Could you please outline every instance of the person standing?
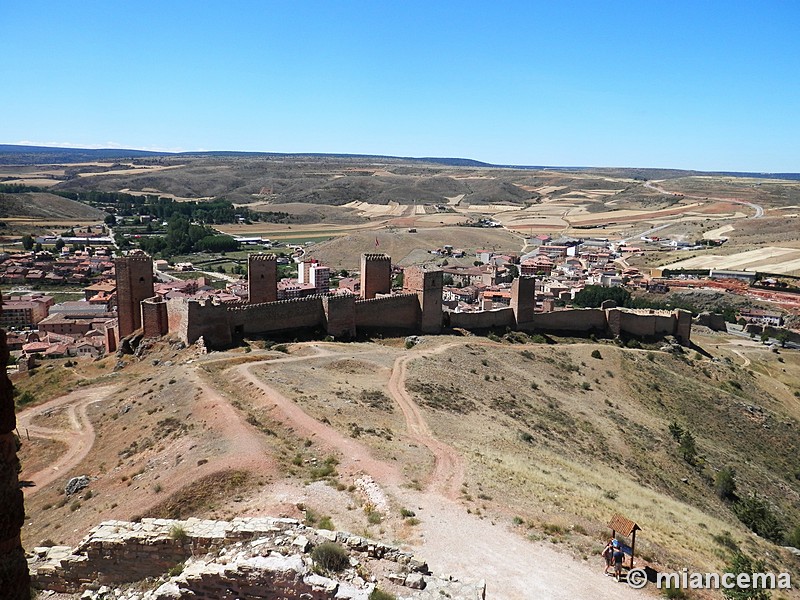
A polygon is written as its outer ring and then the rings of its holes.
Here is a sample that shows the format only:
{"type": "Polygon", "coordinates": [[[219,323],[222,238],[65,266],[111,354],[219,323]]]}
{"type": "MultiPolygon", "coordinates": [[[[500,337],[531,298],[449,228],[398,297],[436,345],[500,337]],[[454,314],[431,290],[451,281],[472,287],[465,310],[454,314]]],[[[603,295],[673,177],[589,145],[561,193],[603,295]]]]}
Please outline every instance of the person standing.
{"type": "Polygon", "coordinates": [[[606,545],[601,554],[605,562],[604,574],[609,575],[609,570],[613,564],[613,538],[609,539],[606,545]]]}

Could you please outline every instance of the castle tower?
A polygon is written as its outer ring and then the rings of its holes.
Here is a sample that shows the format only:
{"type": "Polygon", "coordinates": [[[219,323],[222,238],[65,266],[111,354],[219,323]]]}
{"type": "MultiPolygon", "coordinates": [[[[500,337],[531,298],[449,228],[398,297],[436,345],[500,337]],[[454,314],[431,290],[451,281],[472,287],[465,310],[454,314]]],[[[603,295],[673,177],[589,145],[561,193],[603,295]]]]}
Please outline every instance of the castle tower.
{"type": "Polygon", "coordinates": [[[516,324],[527,323],[533,320],[535,304],[535,286],[536,278],[522,276],[513,280],[512,284],[510,305],[514,314],[516,324]]]}
{"type": "Polygon", "coordinates": [[[404,269],[404,292],[417,294],[419,301],[421,312],[419,328],[423,333],[438,333],[442,330],[443,319],[442,302],[443,274],[442,270],[429,271],[419,266],[414,266],[404,269]]]}
{"type": "Polygon", "coordinates": [[[141,327],[141,301],[154,296],[153,273],[153,262],[151,257],[144,254],[137,254],[115,258],[116,285],[119,334],[120,339],[129,335],[141,327]]]}
{"type": "Polygon", "coordinates": [[[369,253],[361,255],[361,270],[360,274],[361,284],[361,297],[365,299],[370,299],[375,298],[377,294],[389,294],[391,291],[391,259],[387,254],[369,253]]]}
{"type": "Polygon", "coordinates": [[[277,300],[277,262],[274,254],[253,253],[248,255],[248,301],[252,304],[258,303],[273,302],[277,300]]]}

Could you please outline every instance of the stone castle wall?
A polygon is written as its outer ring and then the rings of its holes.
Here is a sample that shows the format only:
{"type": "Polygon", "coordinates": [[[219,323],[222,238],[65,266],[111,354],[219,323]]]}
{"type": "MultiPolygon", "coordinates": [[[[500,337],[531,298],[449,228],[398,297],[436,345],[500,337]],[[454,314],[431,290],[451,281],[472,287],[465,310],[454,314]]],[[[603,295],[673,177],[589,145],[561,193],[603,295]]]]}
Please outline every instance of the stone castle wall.
{"type": "Polygon", "coordinates": [[[395,295],[379,297],[367,300],[356,300],[354,304],[355,314],[355,323],[357,328],[378,329],[397,329],[418,330],[420,315],[420,305],[416,294],[407,293],[395,295]]]}
{"type": "Polygon", "coordinates": [[[485,311],[475,312],[449,313],[449,323],[450,327],[471,330],[475,330],[495,328],[513,327],[515,322],[514,313],[511,307],[504,307],[504,308],[485,311]]]}
{"type": "Polygon", "coordinates": [[[321,296],[313,296],[305,298],[291,299],[259,304],[226,304],[228,325],[234,335],[239,334],[247,335],[276,332],[294,329],[311,328],[322,325],[324,318],[321,296]]]}
{"type": "Polygon", "coordinates": [[[360,271],[361,284],[360,289],[362,298],[367,299],[371,299],[375,297],[379,294],[387,294],[391,292],[391,259],[387,254],[371,253],[361,255],[361,273],[360,271]]]}
{"type": "Polygon", "coordinates": [[[167,334],[169,330],[168,314],[167,309],[167,302],[159,296],[146,299],[141,303],[143,333],[145,338],[159,337],[167,334]]]}

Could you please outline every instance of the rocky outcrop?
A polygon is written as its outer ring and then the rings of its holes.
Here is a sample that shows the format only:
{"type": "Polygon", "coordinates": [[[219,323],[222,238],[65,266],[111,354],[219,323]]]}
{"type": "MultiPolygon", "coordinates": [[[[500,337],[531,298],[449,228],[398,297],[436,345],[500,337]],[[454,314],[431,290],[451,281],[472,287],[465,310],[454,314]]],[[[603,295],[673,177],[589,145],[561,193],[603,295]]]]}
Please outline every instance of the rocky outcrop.
{"type": "MultiPolygon", "coordinates": [[[[21,545],[20,533],[24,520],[23,495],[19,485],[19,461],[17,455],[18,441],[14,433],[16,426],[15,409],[13,395],[13,387],[5,371],[9,356],[5,330],[0,330],[0,597],[9,600],[28,600],[30,596],[30,581],[24,552],[21,545]]],[[[2,311],[2,304],[0,300],[0,314],[2,311]]]]}
{"type": "Polygon", "coordinates": [[[344,532],[313,529],[293,519],[265,518],[237,518],[232,521],[144,519],[140,522],[109,521],[98,526],[74,549],[67,547],[35,548],[29,563],[35,587],[61,592],[74,592],[114,588],[122,591],[114,596],[119,600],[209,600],[243,598],[262,600],[277,598],[312,600],[367,600],[376,587],[391,591],[398,598],[413,600],[484,600],[485,582],[462,582],[452,577],[435,577],[430,574],[425,561],[395,547],[344,532]],[[345,568],[335,573],[326,571],[315,561],[315,547],[335,543],[348,559],[345,568]],[[144,591],[140,583],[125,590],[125,583],[139,582],[153,577],[156,581],[144,591]]]}

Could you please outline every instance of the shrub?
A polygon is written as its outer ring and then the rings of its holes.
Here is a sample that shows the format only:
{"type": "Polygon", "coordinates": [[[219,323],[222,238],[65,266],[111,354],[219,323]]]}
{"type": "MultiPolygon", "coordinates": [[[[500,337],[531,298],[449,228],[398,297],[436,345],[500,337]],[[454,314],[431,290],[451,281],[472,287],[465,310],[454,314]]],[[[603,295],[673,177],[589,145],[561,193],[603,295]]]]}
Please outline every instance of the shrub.
{"type": "Polygon", "coordinates": [[[368,600],[396,600],[396,596],[387,592],[383,591],[376,587],[369,595],[368,600]]]}
{"type": "Polygon", "coordinates": [[[333,522],[330,516],[325,516],[320,519],[318,526],[318,529],[330,530],[331,531],[335,530],[333,522]]]}
{"type": "Polygon", "coordinates": [[[591,352],[591,357],[595,359],[602,359],[602,356],[599,350],[596,349],[591,352]]]}
{"type": "Polygon", "coordinates": [[[184,567],[184,563],[180,562],[169,569],[167,573],[171,577],[176,577],[183,573],[184,567]]]}
{"type": "Polygon", "coordinates": [[[779,518],[773,511],[765,499],[763,499],[754,494],[752,494],[747,497],[737,502],[733,506],[733,511],[739,520],[760,536],[775,543],[781,543],[783,535],[783,528],[779,518]]]}
{"type": "Polygon", "coordinates": [[[686,429],[680,439],[680,450],[684,460],[691,465],[695,465],[697,460],[697,451],[694,436],[686,429]]]}
{"type": "MultiPolygon", "coordinates": [[[[736,552],[731,561],[725,568],[725,572],[736,573],[754,573],[765,572],[765,565],[763,561],[752,559],[740,552],[736,552]]],[[[723,596],[728,599],[733,600],[768,600],[771,596],[768,591],[761,589],[741,588],[737,586],[731,589],[727,589],[723,590],[723,596]]]]}
{"type": "Polygon", "coordinates": [[[173,525],[169,533],[169,538],[182,544],[183,544],[190,538],[185,528],[180,525],[173,525]]]}
{"type": "Polygon", "coordinates": [[[735,501],[737,498],[736,494],[735,469],[731,467],[723,467],[717,474],[715,478],[715,489],[717,494],[720,499],[728,501],[735,501]]]}
{"type": "Polygon", "coordinates": [[[407,518],[416,516],[415,512],[411,510],[404,508],[402,508],[400,512],[402,518],[407,518]]]}
{"type": "Polygon", "coordinates": [[[324,542],[313,549],[311,556],[314,564],[324,571],[333,572],[339,572],[345,569],[349,564],[349,556],[345,549],[333,542],[324,542]]]}

